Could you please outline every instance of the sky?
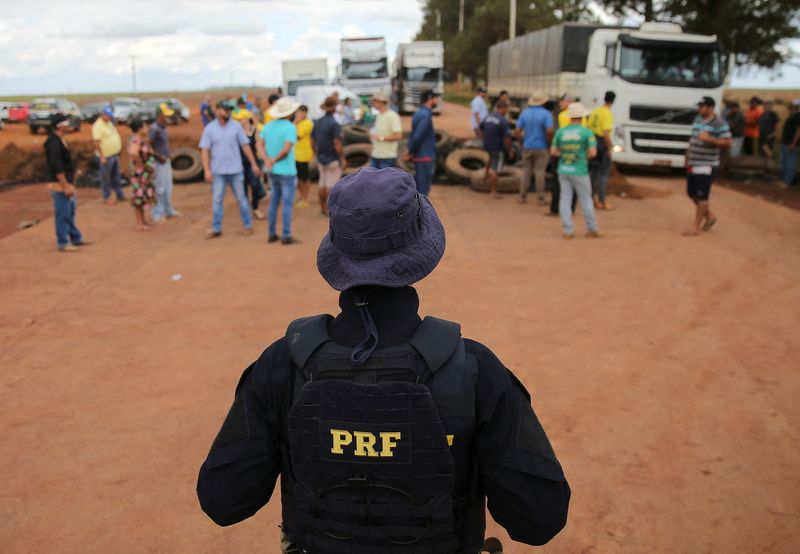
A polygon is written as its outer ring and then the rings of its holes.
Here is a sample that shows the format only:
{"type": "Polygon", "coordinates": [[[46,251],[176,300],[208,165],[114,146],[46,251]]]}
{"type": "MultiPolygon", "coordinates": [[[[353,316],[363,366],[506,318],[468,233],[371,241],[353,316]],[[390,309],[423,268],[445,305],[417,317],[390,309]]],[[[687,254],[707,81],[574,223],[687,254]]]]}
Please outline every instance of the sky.
{"type": "MultiPolygon", "coordinates": [[[[0,96],[25,94],[110,92],[129,93],[132,89],[132,57],[136,65],[137,91],[197,90],[215,86],[280,84],[282,59],[326,57],[332,72],[339,59],[339,39],[345,36],[385,36],[391,60],[398,44],[413,39],[421,24],[422,10],[418,0],[182,0],[79,0],[75,2],[61,0],[0,1],[0,96]]],[[[786,67],[781,78],[764,72],[734,76],[734,87],[800,87],[800,68],[786,67]]]]}

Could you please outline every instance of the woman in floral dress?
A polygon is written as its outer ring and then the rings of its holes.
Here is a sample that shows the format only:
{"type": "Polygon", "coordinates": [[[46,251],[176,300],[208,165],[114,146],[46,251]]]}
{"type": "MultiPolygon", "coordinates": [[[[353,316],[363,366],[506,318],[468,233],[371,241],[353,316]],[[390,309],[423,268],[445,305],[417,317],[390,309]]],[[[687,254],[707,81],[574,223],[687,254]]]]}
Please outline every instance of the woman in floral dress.
{"type": "Polygon", "coordinates": [[[148,126],[139,119],[134,119],[129,126],[134,133],[129,140],[128,151],[130,162],[130,180],[132,196],[131,203],[135,210],[137,231],[152,231],[152,226],[147,219],[145,212],[145,206],[155,204],[155,190],[153,182],[155,167],[155,157],[148,141],[148,126]]]}

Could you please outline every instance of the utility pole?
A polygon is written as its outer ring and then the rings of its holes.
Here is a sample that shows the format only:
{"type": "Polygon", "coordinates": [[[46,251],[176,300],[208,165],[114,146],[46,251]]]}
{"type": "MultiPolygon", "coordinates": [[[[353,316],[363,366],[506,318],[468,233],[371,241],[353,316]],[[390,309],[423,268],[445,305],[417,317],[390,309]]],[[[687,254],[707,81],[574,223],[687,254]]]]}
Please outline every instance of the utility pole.
{"type": "Polygon", "coordinates": [[[441,21],[441,10],[437,8],[435,10],[436,16],[437,36],[437,40],[441,39],[440,35],[441,21]]]}
{"type": "Polygon", "coordinates": [[[516,0],[510,0],[510,10],[509,33],[509,38],[513,40],[516,35],[516,0]]]}
{"type": "Polygon", "coordinates": [[[132,86],[132,91],[135,96],[137,90],[136,75],[136,69],[135,60],[136,60],[135,56],[131,56],[131,64],[132,86]]]}
{"type": "Polygon", "coordinates": [[[459,0],[459,16],[458,31],[459,33],[463,32],[464,24],[464,0],[459,0]]]}

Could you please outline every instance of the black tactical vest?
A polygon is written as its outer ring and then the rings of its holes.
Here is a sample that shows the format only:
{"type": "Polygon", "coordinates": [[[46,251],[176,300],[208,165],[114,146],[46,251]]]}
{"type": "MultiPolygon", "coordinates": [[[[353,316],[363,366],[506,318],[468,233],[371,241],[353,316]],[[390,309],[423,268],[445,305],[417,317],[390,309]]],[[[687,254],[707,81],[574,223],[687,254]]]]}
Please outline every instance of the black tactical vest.
{"type": "Polygon", "coordinates": [[[475,420],[474,415],[477,362],[466,354],[459,325],[427,316],[408,344],[375,351],[367,362],[355,368],[350,359],[352,349],[332,342],[326,330],[330,315],[299,319],[288,326],[287,339],[294,368],[286,426],[288,432],[282,471],[282,492],[284,531],[309,554],[449,554],[478,551],[485,525],[483,493],[478,489],[477,468],[471,454],[475,420]]]}

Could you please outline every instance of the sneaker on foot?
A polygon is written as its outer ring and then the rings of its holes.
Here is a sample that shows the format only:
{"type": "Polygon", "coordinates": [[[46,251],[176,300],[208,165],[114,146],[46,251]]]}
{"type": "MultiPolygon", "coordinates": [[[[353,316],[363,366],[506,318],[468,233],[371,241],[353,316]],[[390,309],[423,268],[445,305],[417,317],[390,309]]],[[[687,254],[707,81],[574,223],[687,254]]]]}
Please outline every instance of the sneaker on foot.
{"type": "Polygon", "coordinates": [[[599,238],[603,237],[603,234],[597,231],[590,231],[586,233],[586,237],[589,238],[599,238]]]}
{"type": "Polygon", "coordinates": [[[290,236],[288,237],[283,237],[281,240],[282,245],[286,245],[297,244],[301,242],[294,238],[290,236]]]}
{"type": "Polygon", "coordinates": [[[93,242],[89,240],[81,239],[83,240],[73,243],[74,245],[79,247],[81,246],[85,246],[93,244],[93,242]]]}
{"type": "Polygon", "coordinates": [[[216,231],[212,229],[210,229],[206,231],[206,238],[208,239],[212,239],[220,237],[223,233],[220,231],[216,231]]]}
{"type": "Polygon", "coordinates": [[[280,238],[276,235],[270,235],[268,238],[268,243],[274,243],[278,241],[279,239],[280,238]]]}

